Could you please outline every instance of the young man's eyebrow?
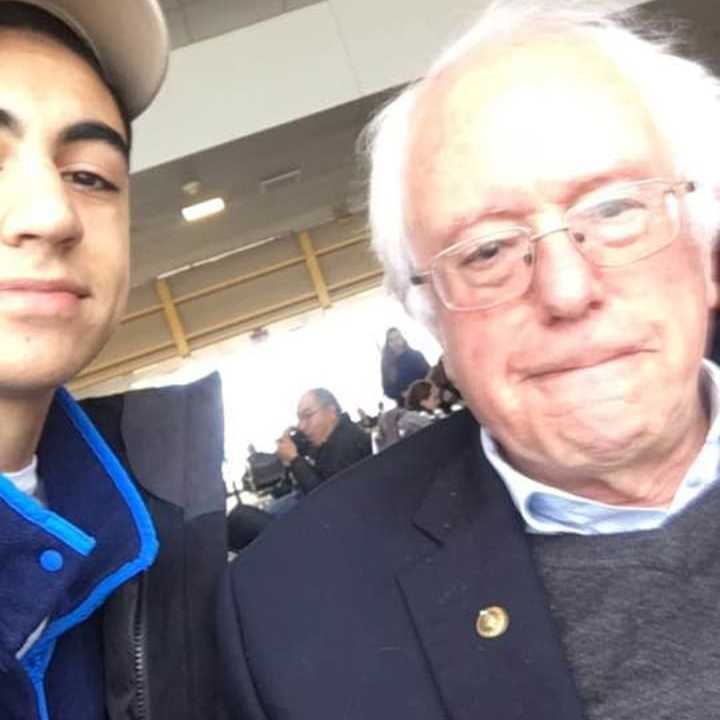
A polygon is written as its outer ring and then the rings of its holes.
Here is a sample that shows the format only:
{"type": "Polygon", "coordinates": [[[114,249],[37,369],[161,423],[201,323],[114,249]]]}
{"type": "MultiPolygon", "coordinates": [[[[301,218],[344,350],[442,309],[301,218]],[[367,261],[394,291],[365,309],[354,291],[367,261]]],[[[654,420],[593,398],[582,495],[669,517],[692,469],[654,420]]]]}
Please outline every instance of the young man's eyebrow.
{"type": "Polygon", "coordinates": [[[120,152],[127,161],[129,161],[129,145],[120,133],[105,123],[93,121],[87,121],[74,124],[64,130],[61,136],[61,142],[66,143],[89,141],[101,141],[107,143],[120,152]]]}

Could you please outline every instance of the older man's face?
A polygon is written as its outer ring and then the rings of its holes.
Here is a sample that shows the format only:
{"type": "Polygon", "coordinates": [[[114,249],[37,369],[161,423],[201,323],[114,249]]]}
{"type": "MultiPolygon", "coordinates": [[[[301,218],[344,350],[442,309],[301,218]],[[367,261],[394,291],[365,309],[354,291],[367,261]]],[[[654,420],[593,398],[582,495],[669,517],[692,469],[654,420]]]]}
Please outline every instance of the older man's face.
{"type": "Polygon", "coordinates": [[[298,428],[305,434],[312,445],[318,447],[325,443],[331,434],[337,423],[338,417],[334,407],[320,403],[314,393],[308,391],[300,399],[297,410],[298,428]]]}
{"type": "MultiPolygon", "coordinates": [[[[701,252],[690,237],[681,203],[681,226],[676,240],[664,250],[626,267],[601,268],[588,264],[566,233],[553,233],[538,243],[533,283],[525,295],[488,310],[452,313],[437,303],[438,326],[449,370],[473,411],[523,468],[536,469],[548,464],[583,471],[615,467],[677,441],[674,429],[685,427],[698,409],[698,370],[703,352],[710,295],[701,252]]],[[[422,96],[411,139],[407,207],[418,267],[427,268],[432,257],[449,244],[477,236],[484,228],[523,224],[537,234],[563,225],[563,211],[597,189],[618,182],[653,178],[676,179],[671,157],[636,91],[603,55],[586,47],[540,41],[533,46],[474,56],[446,73],[422,96]]]]}

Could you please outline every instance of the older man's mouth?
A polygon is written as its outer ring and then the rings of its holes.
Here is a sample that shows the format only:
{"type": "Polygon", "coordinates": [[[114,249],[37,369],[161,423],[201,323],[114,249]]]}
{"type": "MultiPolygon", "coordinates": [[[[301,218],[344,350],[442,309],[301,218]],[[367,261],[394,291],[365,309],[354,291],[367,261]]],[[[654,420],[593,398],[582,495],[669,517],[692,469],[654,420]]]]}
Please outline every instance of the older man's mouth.
{"type": "Polygon", "coordinates": [[[644,355],[648,353],[647,349],[631,346],[633,347],[606,348],[590,349],[571,355],[551,359],[535,364],[524,373],[525,379],[536,380],[548,380],[561,377],[571,373],[608,366],[644,355]]]}

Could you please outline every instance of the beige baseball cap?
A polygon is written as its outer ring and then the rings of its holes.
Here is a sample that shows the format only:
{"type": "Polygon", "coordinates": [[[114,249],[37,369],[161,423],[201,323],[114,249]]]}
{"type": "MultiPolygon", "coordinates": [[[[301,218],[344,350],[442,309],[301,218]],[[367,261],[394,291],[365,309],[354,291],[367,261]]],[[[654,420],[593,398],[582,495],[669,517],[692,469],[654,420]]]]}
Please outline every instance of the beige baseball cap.
{"type": "Polygon", "coordinates": [[[157,0],[20,0],[38,7],[54,15],[78,34],[89,46],[96,56],[109,82],[120,96],[132,120],[146,109],[158,92],[166,75],[169,56],[169,36],[163,13],[157,0]]]}

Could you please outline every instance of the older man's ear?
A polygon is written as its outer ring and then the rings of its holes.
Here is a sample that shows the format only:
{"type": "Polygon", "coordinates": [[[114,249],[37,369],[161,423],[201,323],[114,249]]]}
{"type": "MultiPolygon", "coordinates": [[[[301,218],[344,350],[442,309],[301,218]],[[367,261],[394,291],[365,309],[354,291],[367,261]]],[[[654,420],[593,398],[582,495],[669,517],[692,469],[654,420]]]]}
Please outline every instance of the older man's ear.
{"type": "Polygon", "coordinates": [[[718,249],[718,244],[720,237],[716,237],[713,246],[711,258],[708,286],[708,307],[715,310],[720,310],[720,253],[718,249]]]}

